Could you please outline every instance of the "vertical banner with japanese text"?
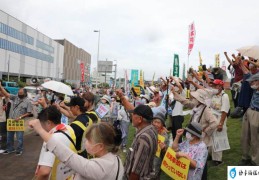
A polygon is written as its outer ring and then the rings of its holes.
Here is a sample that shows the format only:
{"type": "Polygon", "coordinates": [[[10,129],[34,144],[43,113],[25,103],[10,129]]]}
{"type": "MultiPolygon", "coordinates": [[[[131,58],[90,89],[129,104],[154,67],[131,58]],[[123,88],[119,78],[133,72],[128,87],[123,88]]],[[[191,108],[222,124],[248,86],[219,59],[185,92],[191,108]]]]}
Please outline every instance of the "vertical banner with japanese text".
{"type": "Polygon", "coordinates": [[[132,87],[133,87],[139,84],[138,81],[138,70],[131,70],[131,79],[132,87]]]}
{"type": "Polygon", "coordinates": [[[129,81],[127,71],[127,69],[125,69],[125,92],[128,96],[129,90],[129,81]]]}
{"type": "Polygon", "coordinates": [[[144,71],[140,70],[140,76],[139,85],[144,88],[144,83],[143,76],[143,72],[144,71]]]}
{"type": "Polygon", "coordinates": [[[84,68],[85,70],[84,63],[82,62],[80,63],[81,77],[81,82],[84,82],[84,77],[85,72],[84,68]]]}
{"type": "Polygon", "coordinates": [[[174,54],[174,58],[173,71],[173,76],[178,77],[179,77],[179,58],[178,54],[174,54]]]}
{"type": "Polygon", "coordinates": [[[195,37],[196,34],[194,22],[190,24],[189,27],[189,36],[188,51],[188,56],[189,56],[192,50],[194,45],[195,37]]]}
{"type": "Polygon", "coordinates": [[[174,179],[181,180],[185,180],[188,178],[188,174],[190,162],[191,161],[187,159],[182,157],[182,158],[177,159],[176,156],[176,154],[174,150],[170,148],[168,148],[166,153],[162,162],[161,169],[168,175],[172,178],[174,179]]]}
{"type": "Polygon", "coordinates": [[[220,54],[215,54],[215,67],[220,67],[220,54]]]}

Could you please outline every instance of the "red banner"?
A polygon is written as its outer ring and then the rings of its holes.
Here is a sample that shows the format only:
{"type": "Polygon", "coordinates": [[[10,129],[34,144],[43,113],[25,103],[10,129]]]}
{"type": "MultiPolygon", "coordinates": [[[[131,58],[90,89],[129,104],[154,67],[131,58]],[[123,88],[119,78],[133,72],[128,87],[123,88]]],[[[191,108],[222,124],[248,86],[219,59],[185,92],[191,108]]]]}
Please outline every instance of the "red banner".
{"type": "Polygon", "coordinates": [[[84,63],[82,62],[80,63],[81,77],[81,82],[84,82],[84,78],[85,74],[84,69],[84,63]]]}
{"type": "Polygon", "coordinates": [[[189,56],[192,50],[194,45],[195,37],[196,34],[194,22],[193,23],[189,25],[189,39],[188,52],[188,56],[189,56]]]}

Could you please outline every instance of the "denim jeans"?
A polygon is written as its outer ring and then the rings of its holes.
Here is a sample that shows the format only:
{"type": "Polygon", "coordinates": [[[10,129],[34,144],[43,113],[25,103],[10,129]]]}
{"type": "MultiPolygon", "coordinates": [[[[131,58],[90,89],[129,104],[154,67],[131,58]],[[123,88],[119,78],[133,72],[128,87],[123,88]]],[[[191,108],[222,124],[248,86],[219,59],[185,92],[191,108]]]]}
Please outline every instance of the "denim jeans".
{"type": "Polygon", "coordinates": [[[8,152],[13,151],[15,150],[14,145],[14,135],[16,132],[16,137],[18,142],[16,150],[18,152],[23,151],[23,137],[24,131],[8,131],[7,134],[7,150],[8,152]]]}

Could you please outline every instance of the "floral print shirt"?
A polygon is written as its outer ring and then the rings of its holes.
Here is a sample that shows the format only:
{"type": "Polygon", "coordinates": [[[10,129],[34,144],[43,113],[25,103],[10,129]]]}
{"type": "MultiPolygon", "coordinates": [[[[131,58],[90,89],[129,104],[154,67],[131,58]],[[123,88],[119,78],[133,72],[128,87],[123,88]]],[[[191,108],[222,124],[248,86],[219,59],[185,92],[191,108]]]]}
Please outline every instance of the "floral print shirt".
{"type": "Polygon", "coordinates": [[[179,151],[185,153],[189,155],[189,157],[196,161],[196,167],[197,168],[193,169],[190,167],[188,175],[188,180],[199,180],[202,178],[203,170],[205,166],[207,160],[208,152],[206,144],[202,141],[199,142],[195,144],[190,144],[188,139],[179,144],[179,151]]]}

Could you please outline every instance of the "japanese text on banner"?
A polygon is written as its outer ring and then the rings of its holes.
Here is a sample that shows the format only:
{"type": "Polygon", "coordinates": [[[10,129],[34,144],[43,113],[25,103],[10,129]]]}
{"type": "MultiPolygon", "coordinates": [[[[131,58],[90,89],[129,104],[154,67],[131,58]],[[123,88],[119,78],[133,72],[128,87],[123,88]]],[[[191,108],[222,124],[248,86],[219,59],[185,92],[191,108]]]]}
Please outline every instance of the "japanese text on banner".
{"type": "Polygon", "coordinates": [[[158,145],[156,153],[157,158],[158,157],[160,157],[161,151],[161,149],[159,145],[160,143],[164,143],[165,139],[165,137],[158,134],[158,145]]]}
{"type": "Polygon", "coordinates": [[[98,117],[102,118],[108,113],[109,109],[105,106],[101,104],[102,105],[98,105],[100,106],[96,109],[96,113],[100,116],[98,117]]]}
{"type": "Polygon", "coordinates": [[[189,168],[190,162],[191,161],[185,158],[181,158],[177,159],[176,157],[176,153],[170,148],[168,148],[165,156],[162,162],[161,169],[168,175],[172,178],[174,179],[181,180],[187,179],[188,175],[189,168]]]}
{"type": "Polygon", "coordinates": [[[7,131],[25,131],[24,120],[21,120],[17,121],[13,119],[7,119],[7,131]]]}

